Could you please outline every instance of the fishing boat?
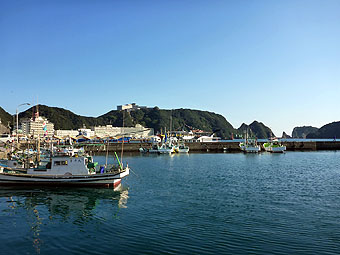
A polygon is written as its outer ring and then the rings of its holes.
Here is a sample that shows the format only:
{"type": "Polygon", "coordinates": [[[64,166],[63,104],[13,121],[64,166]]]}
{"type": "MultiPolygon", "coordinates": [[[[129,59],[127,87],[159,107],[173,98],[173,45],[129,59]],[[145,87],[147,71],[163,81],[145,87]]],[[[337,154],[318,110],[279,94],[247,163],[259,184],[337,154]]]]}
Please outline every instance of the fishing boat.
{"type": "Polygon", "coordinates": [[[239,146],[242,151],[248,153],[256,153],[260,152],[261,148],[260,145],[257,144],[257,139],[255,138],[250,138],[248,137],[248,133],[246,133],[245,136],[245,141],[240,143],[239,146]]]}
{"type": "Polygon", "coordinates": [[[17,169],[2,165],[0,169],[0,185],[38,185],[61,186],[110,186],[117,188],[121,182],[121,179],[129,175],[129,168],[127,164],[125,168],[118,160],[119,165],[116,166],[98,167],[98,163],[93,161],[91,156],[74,157],[64,156],[57,156],[55,157],[51,157],[49,162],[45,165],[40,165],[34,168],[28,168],[17,170],[17,169]]]}
{"type": "Polygon", "coordinates": [[[154,143],[156,144],[153,144],[151,149],[148,150],[149,153],[166,154],[170,154],[174,152],[174,146],[168,143],[162,143],[160,146],[158,143],[154,143]]]}
{"type": "Polygon", "coordinates": [[[273,139],[268,142],[263,144],[263,146],[265,150],[266,151],[274,153],[282,153],[286,150],[286,146],[282,145],[280,141],[276,139],[273,139]]]}
{"type": "Polygon", "coordinates": [[[139,150],[140,153],[148,153],[149,151],[149,149],[142,147],[140,147],[139,150]]]}
{"type": "Polygon", "coordinates": [[[189,152],[189,148],[188,146],[183,143],[185,142],[180,141],[175,147],[175,152],[180,153],[187,153],[189,152]]]}

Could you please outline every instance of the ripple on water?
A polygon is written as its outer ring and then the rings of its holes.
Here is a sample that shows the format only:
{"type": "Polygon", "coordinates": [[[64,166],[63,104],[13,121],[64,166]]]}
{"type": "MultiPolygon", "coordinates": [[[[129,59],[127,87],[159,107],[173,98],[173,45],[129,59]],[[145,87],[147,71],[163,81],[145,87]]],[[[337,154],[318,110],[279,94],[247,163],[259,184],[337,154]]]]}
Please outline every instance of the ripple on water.
{"type": "MultiPolygon", "coordinates": [[[[337,152],[296,152],[278,155],[264,154],[259,155],[231,154],[192,154],[181,156],[126,157],[135,174],[131,174],[124,182],[125,189],[117,193],[109,189],[24,189],[20,190],[0,189],[0,226],[5,235],[0,236],[1,249],[5,253],[20,253],[24,251],[29,254],[63,253],[68,254],[337,254],[340,249],[340,188],[340,165],[337,152]]],[[[104,157],[97,157],[97,161],[105,161],[104,157]]]]}

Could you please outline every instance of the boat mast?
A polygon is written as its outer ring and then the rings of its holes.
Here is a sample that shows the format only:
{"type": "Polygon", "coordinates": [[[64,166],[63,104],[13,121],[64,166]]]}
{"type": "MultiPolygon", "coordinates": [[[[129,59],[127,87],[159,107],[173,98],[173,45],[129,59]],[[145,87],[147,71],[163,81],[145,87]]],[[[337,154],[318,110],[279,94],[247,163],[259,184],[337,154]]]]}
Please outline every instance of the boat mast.
{"type": "MultiPolygon", "coordinates": [[[[125,133],[124,128],[124,121],[125,113],[124,115],[125,110],[123,110],[123,119],[122,122],[123,130],[122,134],[123,132],[122,137],[122,145],[121,156],[121,160],[120,160],[123,165],[123,154],[124,140],[124,131],[125,133]]],[[[121,168],[123,168],[122,165],[121,168]]]]}
{"type": "MultiPolygon", "coordinates": [[[[40,133],[38,130],[38,139],[37,154],[37,159],[39,165],[40,159],[40,133]]],[[[36,108],[37,110],[36,115],[36,119],[34,121],[39,118],[38,102],[38,97],[37,99],[37,104],[36,108]]]]}
{"type": "Polygon", "coordinates": [[[106,159],[105,168],[107,168],[108,154],[109,140],[109,136],[107,139],[106,152],[106,159]]]}

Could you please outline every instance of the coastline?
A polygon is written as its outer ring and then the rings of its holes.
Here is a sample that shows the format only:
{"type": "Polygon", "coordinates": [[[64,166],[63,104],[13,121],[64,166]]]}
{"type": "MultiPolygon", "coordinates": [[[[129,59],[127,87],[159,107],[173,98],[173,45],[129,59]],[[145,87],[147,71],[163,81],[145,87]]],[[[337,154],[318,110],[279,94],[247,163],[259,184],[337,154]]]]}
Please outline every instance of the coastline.
{"type": "MultiPolygon", "coordinates": [[[[340,141],[285,141],[281,143],[287,148],[287,151],[307,151],[330,150],[340,150],[340,141]]],[[[239,141],[225,141],[221,142],[196,142],[186,143],[189,147],[191,152],[241,152],[239,145],[239,141]]],[[[99,152],[104,152],[107,150],[110,152],[115,151],[120,151],[122,148],[122,143],[110,143],[107,148],[105,144],[87,144],[77,145],[84,147],[85,151],[93,153],[99,152]]],[[[139,152],[140,147],[151,149],[152,143],[124,143],[124,152],[139,152]]],[[[263,142],[259,142],[263,151],[263,142]]]]}

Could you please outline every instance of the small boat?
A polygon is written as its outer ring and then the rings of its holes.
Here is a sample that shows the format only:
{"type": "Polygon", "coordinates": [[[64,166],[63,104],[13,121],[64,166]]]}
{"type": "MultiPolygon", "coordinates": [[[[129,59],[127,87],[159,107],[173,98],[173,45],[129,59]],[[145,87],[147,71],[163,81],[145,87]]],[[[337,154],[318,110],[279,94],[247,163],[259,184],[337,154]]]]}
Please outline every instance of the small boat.
{"type": "Polygon", "coordinates": [[[149,151],[149,149],[142,147],[140,147],[139,150],[140,153],[148,153],[149,151]]]}
{"type": "Polygon", "coordinates": [[[149,153],[167,154],[170,154],[174,152],[174,147],[171,145],[167,143],[162,143],[161,145],[155,144],[154,143],[151,149],[149,149],[149,153]]]}
{"type": "Polygon", "coordinates": [[[261,149],[259,144],[258,146],[256,142],[257,141],[250,139],[249,138],[247,143],[240,143],[240,149],[245,152],[248,153],[256,153],[260,152],[261,149]]]}
{"type": "Polygon", "coordinates": [[[184,144],[184,142],[180,142],[175,148],[175,151],[179,153],[188,153],[189,151],[189,147],[184,144]]]}
{"type": "Polygon", "coordinates": [[[248,133],[246,133],[245,136],[245,141],[240,143],[239,145],[241,150],[244,152],[249,153],[256,153],[260,152],[261,148],[260,145],[257,144],[257,139],[255,138],[250,138],[248,137],[248,133]]]}
{"type": "Polygon", "coordinates": [[[51,157],[49,162],[45,165],[39,165],[38,167],[32,168],[21,169],[18,172],[17,169],[6,166],[2,166],[0,169],[0,185],[38,185],[61,186],[77,186],[81,187],[88,186],[110,186],[117,188],[121,182],[121,179],[129,175],[129,168],[127,165],[124,169],[122,165],[118,160],[119,166],[98,167],[98,162],[93,162],[93,158],[90,156],[75,157],[63,156],[51,157]]]}
{"type": "Polygon", "coordinates": [[[263,146],[265,150],[266,151],[274,153],[282,153],[286,150],[286,146],[282,145],[279,140],[275,139],[273,140],[272,140],[268,142],[263,144],[263,146]]]}

